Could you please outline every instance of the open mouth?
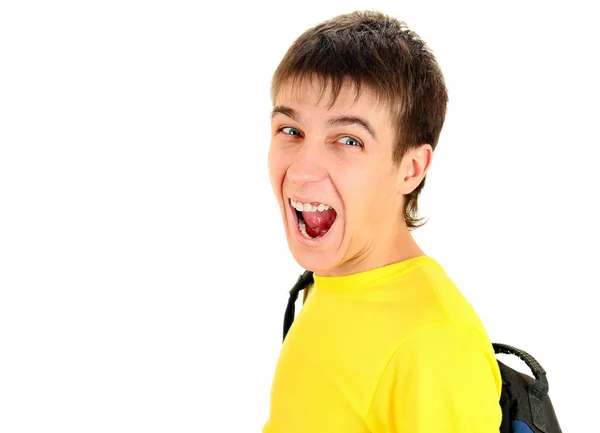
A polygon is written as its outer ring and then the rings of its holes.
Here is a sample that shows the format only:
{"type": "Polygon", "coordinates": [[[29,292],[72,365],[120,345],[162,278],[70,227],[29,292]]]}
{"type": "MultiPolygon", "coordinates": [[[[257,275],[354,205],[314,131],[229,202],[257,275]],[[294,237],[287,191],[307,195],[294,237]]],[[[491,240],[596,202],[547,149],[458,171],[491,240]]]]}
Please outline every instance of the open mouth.
{"type": "Polygon", "coordinates": [[[296,220],[300,233],[307,239],[312,240],[322,238],[331,228],[336,220],[337,214],[335,210],[330,206],[322,203],[315,202],[307,203],[303,203],[290,199],[290,203],[296,215],[296,220]]]}

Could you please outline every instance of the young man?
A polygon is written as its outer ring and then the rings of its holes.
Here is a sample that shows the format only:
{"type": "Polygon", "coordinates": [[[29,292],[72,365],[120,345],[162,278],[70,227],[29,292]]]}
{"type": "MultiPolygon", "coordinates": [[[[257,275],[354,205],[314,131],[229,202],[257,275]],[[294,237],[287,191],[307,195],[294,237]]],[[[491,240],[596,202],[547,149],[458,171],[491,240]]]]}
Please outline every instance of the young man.
{"type": "Polygon", "coordinates": [[[269,154],[270,179],[282,214],[288,245],[298,264],[314,273],[315,284],[284,343],[272,383],[270,416],[263,429],[263,433],[378,433],[382,432],[437,433],[498,432],[501,419],[500,405],[501,379],[493,349],[479,318],[434,258],[423,253],[409,231],[419,226],[417,201],[445,118],[447,95],[443,77],[435,59],[422,40],[403,23],[377,12],[357,12],[336,17],[307,31],[294,42],[275,72],[272,85],[272,137],[269,154]]]}

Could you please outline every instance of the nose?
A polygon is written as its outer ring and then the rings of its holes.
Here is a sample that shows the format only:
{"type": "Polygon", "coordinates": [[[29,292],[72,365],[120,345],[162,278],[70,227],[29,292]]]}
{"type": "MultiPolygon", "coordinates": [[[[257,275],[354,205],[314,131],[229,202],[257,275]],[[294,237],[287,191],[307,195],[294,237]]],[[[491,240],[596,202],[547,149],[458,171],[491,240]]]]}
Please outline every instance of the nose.
{"type": "Polygon", "coordinates": [[[305,138],[302,143],[298,145],[297,149],[291,164],[288,168],[286,175],[291,184],[298,187],[311,183],[316,183],[326,177],[325,161],[326,155],[325,155],[323,142],[316,139],[309,140],[305,138]]]}

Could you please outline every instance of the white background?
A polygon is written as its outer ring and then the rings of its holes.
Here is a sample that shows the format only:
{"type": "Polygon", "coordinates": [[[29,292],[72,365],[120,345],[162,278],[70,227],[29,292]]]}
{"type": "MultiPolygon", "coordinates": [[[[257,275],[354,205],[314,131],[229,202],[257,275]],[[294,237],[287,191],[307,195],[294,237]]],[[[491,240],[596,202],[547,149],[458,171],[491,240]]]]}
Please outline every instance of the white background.
{"type": "Polygon", "coordinates": [[[478,311],[493,341],[509,343],[530,351],[548,371],[550,393],[564,431],[594,431],[598,426],[598,278],[600,233],[598,226],[599,87],[597,9],[593,2],[476,2],[390,1],[218,2],[202,7],[199,2],[156,1],[50,2],[4,1],[0,7],[0,432],[260,432],[268,416],[270,385],[281,342],[282,319],[288,291],[301,271],[288,251],[267,172],[271,75],[288,46],[307,28],[339,13],[374,7],[404,20],[432,47],[445,74],[450,97],[447,119],[421,201],[422,214],[430,221],[414,234],[424,251],[438,260],[478,311]]]}

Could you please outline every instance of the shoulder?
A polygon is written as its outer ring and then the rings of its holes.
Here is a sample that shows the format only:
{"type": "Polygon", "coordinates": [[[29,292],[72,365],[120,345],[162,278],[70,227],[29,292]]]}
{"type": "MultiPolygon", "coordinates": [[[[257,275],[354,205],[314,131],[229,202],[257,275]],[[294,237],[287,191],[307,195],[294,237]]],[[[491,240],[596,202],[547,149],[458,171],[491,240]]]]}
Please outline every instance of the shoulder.
{"type": "MultiPolygon", "coordinates": [[[[417,328],[402,341],[390,357],[385,370],[380,379],[380,386],[390,380],[396,384],[402,383],[410,387],[430,388],[441,394],[448,393],[455,395],[462,389],[479,390],[493,393],[499,401],[501,389],[501,377],[494,350],[490,341],[476,328],[468,324],[452,322],[444,322],[427,325],[417,328]]],[[[382,385],[385,389],[388,385],[382,385]]]]}
{"type": "Polygon", "coordinates": [[[381,376],[372,398],[369,413],[370,422],[374,425],[396,426],[401,425],[408,431],[430,432],[437,431],[468,432],[497,431],[501,417],[499,402],[502,382],[499,369],[491,343],[472,327],[463,323],[446,322],[424,326],[414,331],[400,344],[390,358],[381,376]]]}

